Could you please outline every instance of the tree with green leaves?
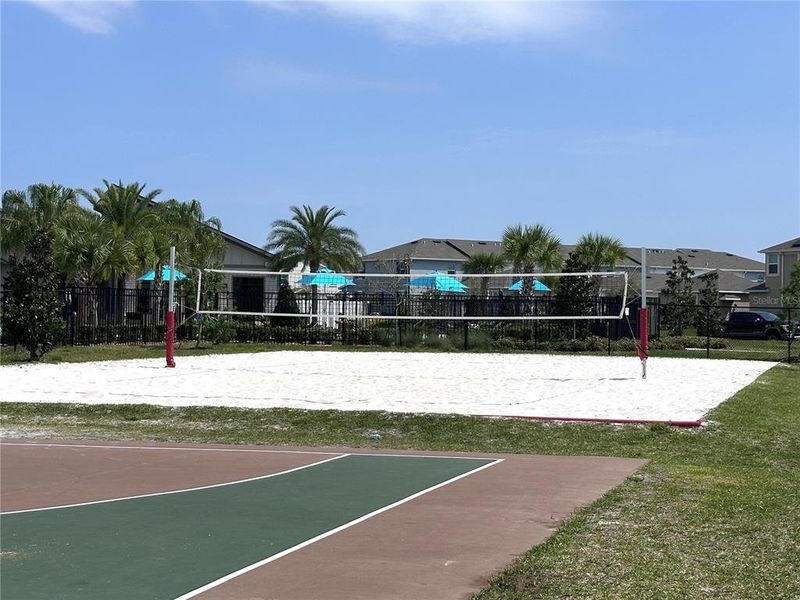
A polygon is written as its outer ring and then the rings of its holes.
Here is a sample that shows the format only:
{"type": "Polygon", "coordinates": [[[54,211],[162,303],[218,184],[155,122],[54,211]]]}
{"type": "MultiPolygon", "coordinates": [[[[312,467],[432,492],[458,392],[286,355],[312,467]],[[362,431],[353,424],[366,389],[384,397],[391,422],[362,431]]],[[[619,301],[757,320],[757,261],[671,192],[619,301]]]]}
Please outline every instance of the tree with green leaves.
{"type": "Polygon", "coordinates": [[[51,235],[41,226],[38,231],[32,232],[24,249],[25,257],[20,259],[15,256],[10,257],[11,268],[3,283],[5,294],[2,319],[3,325],[11,334],[14,340],[28,351],[31,361],[37,361],[53,347],[64,330],[64,323],[59,314],[63,304],[58,292],[58,272],[51,254],[51,235]]]}
{"type": "MultiPolygon", "coordinates": [[[[560,277],[556,283],[555,290],[554,312],[558,315],[586,315],[591,314],[595,304],[594,285],[589,277],[560,277]]],[[[569,255],[563,269],[564,273],[581,273],[590,270],[587,263],[573,251],[569,255]]]]}
{"type": "MultiPolygon", "coordinates": [[[[324,205],[316,210],[306,204],[301,208],[294,206],[290,207],[291,219],[279,219],[274,221],[264,249],[273,253],[272,266],[280,270],[290,270],[299,264],[316,274],[322,266],[341,272],[355,272],[360,270],[364,247],[359,243],[357,234],[353,229],[336,224],[336,220],[346,216],[345,211],[324,205]]],[[[312,312],[316,313],[318,293],[316,284],[312,289],[312,312]]]]}
{"type": "MultiPolygon", "coordinates": [[[[538,269],[546,272],[559,271],[563,263],[560,239],[548,228],[541,224],[529,225],[516,224],[506,227],[502,237],[502,245],[505,258],[512,263],[514,272],[518,273],[527,272],[533,272],[538,269]]],[[[532,294],[534,283],[532,278],[523,279],[522,294],[527,297],[532,294]]]]}
{"type": "Polygon", "coordinates": [[[279,219],[274,221],[264,250],[274,253],[275,263],[287,270],[300,264],[316,273],[322,265],[339,272],[355,272],[360,270],[364,247],[359,243],[357,233],[351,228],[338,225],[334,222],[346,215],[345,211],[324,205],[316,210],[306,204],[301,208],[294,206],[290,207],[291,219],[279,219]]]}
{"type": "Polygon", "coordinates": [[[200,202],[194,199],[186,202],[171,199],[155,206],[159,219],[159,225],[156,229],[156,261],[152,266],[158,274],[168,259],[170,246],[175,246],[178,254],[181,258],[181,263],[199,268],[210,268],[221,267],[225,250],[225,244],[222,234],[222,224],[219,218],[206,216],[200,202]]]}
{"type": "Polygon", "coordinates": [[[61,228],[63,219],[79,209],[78,195],[75,190],[56,184],[40,184],[30,185],[25,191],[15,190],[8,190],[3,193],[2,204],[0,211],[0,232],[4,248],[13,254],[24,252],[29,245],[34,236],[43,235],[52,238],[55,232],[61,228]]]}
{"type": "MultiPolygon", "coordinates": [[[[282,280],[277,295],[274,312],[286,314],[300,314],[299,308],[295,294],[291,287],[286,280],[282,280]]],[[[300,317],[275,316],[270,318],[270,323],[275,326],[295,327],[300,324],[300,317]]]]}
{"type": "MultiPolygon", "coordinates": [[[[501,272],[504,268],[506,263],[505,259],[501,254],[483,253],[475,253],[464,263],[463,267],[465,274],[492,274],[501,272]]],[[[481,296],[486,297],[488,292],[489,278],[483,277],[479,278],[479,287],[481,296]]]]}
{"type": "MultiPolygon", "coordinates": [[[[595,284],[589,277],[563,277],[559,278],[555,287],[555,298],[553,312],[557,315],[587,315],[594,314],[596,299],[595,284]]],[[[580,273],[590,271],[590,266],[574,251],[569,254],[562,271],[572,273],[580,273]]],[[[584,320],[582,321],[573,321],[573,339],[586,336],[589,332],[589,324],[584,320]]]]}
{"type": "Polygon", "coordinates": [[[789,281],[782,291],[782,302],[784,307],[797,309],[800,308],[800,259],[793,266],[789,281]]]}
{"type": "Polygon", "coordinates": [[[54,257],[57,266],[62,270],[66,281],[85,287],[91,287],[99,285],[110,278],[115,268],[124,272],[131,272],[138,267],[132,244],[128,243],[112,234],[110,224],[98,213],[81,209],[72,212],[63,218],[61,225],[54,233],[53,239],[54,257]]]}
{"type": "MultiPolygon", "coordinates": [[[[617,263],[626,256],[626,250],[619,239],[599,233],[588,233],[580,237],[573,251],[576,255],[587,267],[587,271],[613,270],[617,263]]],[[[591,281],[592,285],[591,293],[598,296],[604,293],[598,276],[591,281]]]]}
{"type": "Polygon", "coordinates": [[[720,334],[722,327],[722,316],[719,304],[719,271],[711,271],[702,275],[697,278],[703,285],[698,294],[699,305],[695,317],[695,326],[698,335],[703,335],[716,336],[720,334]]]}
{"type": "MultiPolygon", "coordinates": [[[[184,202],[175,199],[171,199],[164,202],[153,205],[158,220],[153,228],[152,235],[154,254],[154,262],[147,267],[154,271],[153,290],[162,291],[166,282],[162,280],[163,267],[168,264],[170,246],[175,246],[179,265],[201,269],[222,267],[225,251],[225,243],[221,229],[222,225],[220,219],[206,216],[200,202],[194,199],[184,202]]],[[[218,273],[203,273],[203,295],[200,305],[206,305],[222,285],[222,275],[218,273]]],[[[197,277],[191,276],[175,284],[189,296],[194,298],[197,290],[197,277]]]]}
{"type": "Polygon", "coordinates": [[[667,297],[670,303],[662,307],[664,314],[664,323],[670,335],[679,336],[693,323],[695,313],[693,291],[693,280],[694,272],[683,257],[679,256],[672,261],[672,267],[666,277],[666,284],[662,291],[667,297]]]}
{"type": "Polygon", "coordinates": [[[121,181],[115,184],[103,179],[103,187],[95,188],[93,192],[80,191],[108,226],[108,235],[115,249],[111,256],[115,258],[110,267],[114,287],[127,276],[148,269],[156,260],[156,250],[154,246],[155,231],[159,224],[159,217],[153,205],[161,190],[154,190],[145,194],[144,190],[146,186],[137,182],[125,185],[121,181]]]}
{"type": "MultiPolygon", "coordinates": [[[[491,274],[501,272],[504,268],[506,263],[505,259],[501,254],[483,253],[475,253],[463,264],[464,272],[468,274],[491,274]]],[[[479,298],[472,293],[466,302],[466,315],[486,315],[489,282],[489,278],[481,277],[469,282],[471,288],[479,290],[479,298]]]]}
{"type": "Polygon", "coordinates": [[[595,271],[603,269],[613,270],[617,263],[626,257],[626,251],[621,241],[617,238],[597,233],[589,233],[581,236],[578,241],[573,251],[582,262],[587,265],[589,271],[595,271]]]}

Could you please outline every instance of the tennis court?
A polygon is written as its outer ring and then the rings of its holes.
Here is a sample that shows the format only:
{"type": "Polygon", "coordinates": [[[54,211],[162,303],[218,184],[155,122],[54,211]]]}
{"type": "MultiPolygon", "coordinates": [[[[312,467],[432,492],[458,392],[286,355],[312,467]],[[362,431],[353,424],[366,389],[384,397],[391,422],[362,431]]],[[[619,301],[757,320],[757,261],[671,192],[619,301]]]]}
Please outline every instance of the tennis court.
{"type": "Polygon", "coordinates": [[[645,462],[640,460],[591,457],[390,453],[366,453],[359,450],[126,444],[6,440],[0,445],[3,573],[0,594],[5,598],[282,598],[291,599],[462,598],[480,589],[489,577],[532,546],[546,539],[566,516],[616,486],[645,462]]]}

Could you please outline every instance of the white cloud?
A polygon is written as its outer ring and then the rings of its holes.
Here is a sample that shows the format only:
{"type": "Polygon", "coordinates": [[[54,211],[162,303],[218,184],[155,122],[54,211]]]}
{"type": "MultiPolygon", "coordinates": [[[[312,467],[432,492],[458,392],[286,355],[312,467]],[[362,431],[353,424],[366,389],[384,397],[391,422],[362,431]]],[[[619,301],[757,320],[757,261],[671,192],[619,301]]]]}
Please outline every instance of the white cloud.
{"type": "Polygon", "coordinates": [[[273,60],[266,60],[258,58],[241,59],[234,65],[233,74],[235,84],[241,88],[252,90],[273,91],[305,89],[314,89],[345,93],[354,92],[374,92],[416,94],[431,91],[433,86],[413,81],[402,81],[356,76],[343,73],[333,73],[273,60]]]}
{"type": "Polygon", "coordinates": [[[303,2],[256,0],[257,3],[278,10],[293,12],[313,11],[335,18],[363,23],[375,27],[393,40],[408,43],[465,43],[485,41],[512,41],[531,37],[556,36],[567,34],[583,27],[600,16],[596,6],[571,2],[480,0],[465,2],[440,0],[426,1],[411,1],[323,0],[303,2]]]}
{"type": "Polygon", "coordinates": [[[589,155],[612,155],[644,151],[688,146],[696,142],[696,139],[688,135],[673,131],[657,129],[643,129],[601,134],[575,139],[565,144],[563,148],[567,153],[589,155]]]}
{"type": "Polygon", "coordinates": [[[135,5],[135,0],[27,0],[31,3],[46,12],[75,28],[90,33],[107,35],[115,32],[115,23],[126,15],[135,5]]]}

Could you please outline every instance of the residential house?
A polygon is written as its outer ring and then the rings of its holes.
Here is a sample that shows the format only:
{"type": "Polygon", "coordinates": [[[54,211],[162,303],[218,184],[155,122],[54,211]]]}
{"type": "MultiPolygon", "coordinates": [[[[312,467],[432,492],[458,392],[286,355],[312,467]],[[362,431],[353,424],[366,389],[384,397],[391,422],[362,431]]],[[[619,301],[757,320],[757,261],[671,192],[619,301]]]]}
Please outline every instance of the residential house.
{"type": "Polygon", "coordinates": [[[800,237],[798,237],[769,247],[758,251],[764,255],[764,263],[765,277],[763,283],[751,292],[751,306],[766,309],[782,307],[782,291],[790,281],[791,273],[795,265],[800,259],[800,237]]]}
{"type": "MultiPolygon", "coordinates": [[[[666,273],[671,270],[674,258],[682,257],[697,276],[713,271],[718,271],[720,275],[720,300],[732,305],[749,306],[749,290],[764,280],[764,266],[761,262],[727,252],[704,249],[680,248],[675,249],[647,248],[647,267],[648,275],[647,296],[653,298],[660,297],[666,273]]],[[[400,273],[421,274],[436,270],[453,275],[464,274],[464,263],[475,253],[502,254],[501,241],[435,238],[421,238],[416,240],[371,253],[362,258],[365,273],[400,273]]],[[[630,278],[638,277],[641,269],[641,248],[626,248],[626,255],[614,268],[628,273],[630,278]]],[[[561,252],[565,258],[575,249],[575,245],[561,245],[561,252]]]]}
{"type": "Polygon", "coordinates": [[[464,273],[463,264],[474,254],[479,253],[502,254],[502,247],[500,241],[422,238],[410,242],[368,254],[362,258],[364,273],[397,273],[422,274],[437,271],[453,275],[464,273]]]}
{"type": "Polygon", "coordinates": [[[223,291],[229,291],[234,302],[236,311],[251,312],[264,312],[264,297],[267,292],[277,292],[279,284],[277,276],[258,275],[259,271],[265,273],[269,270],[266,264],[270,254],[263,249],[225,232],[221,232],[225,242],[225,252],[223,260],[223,269],[248,271],[248,274],[225,274],[223,280],[223,291]]]}
{"type": "MultiPolygon", "coordinates": [[[[723,315],[727,315],[730,311],[750,308],[752,302],[751,291],[761,284],[755,284],[750,280],[735,273],[715,268],[718,276],[717,284],[719,294],[718,299],[723,315]]],[[[670,300],[662,291],[666,287],[667,273],[647,273],[647,285],[648,299],[660,299],[665,302],[670,300]]],[[[696,302],[701,291],[706,285],[702,277],[711,271],[696,273],[692,276],[692,291],[696,302]]]]}

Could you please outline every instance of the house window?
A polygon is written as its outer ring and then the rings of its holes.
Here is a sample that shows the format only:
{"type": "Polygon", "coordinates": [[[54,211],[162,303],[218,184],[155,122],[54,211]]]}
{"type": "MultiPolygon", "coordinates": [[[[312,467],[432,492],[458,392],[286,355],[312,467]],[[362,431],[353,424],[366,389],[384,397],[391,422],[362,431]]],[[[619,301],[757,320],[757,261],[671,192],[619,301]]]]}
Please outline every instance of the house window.
{"type": "Polygon", "coordinates": [[[767,254],[767,275],[776,275],[779,271],[779,267],[778,254],[767,254]]]}

